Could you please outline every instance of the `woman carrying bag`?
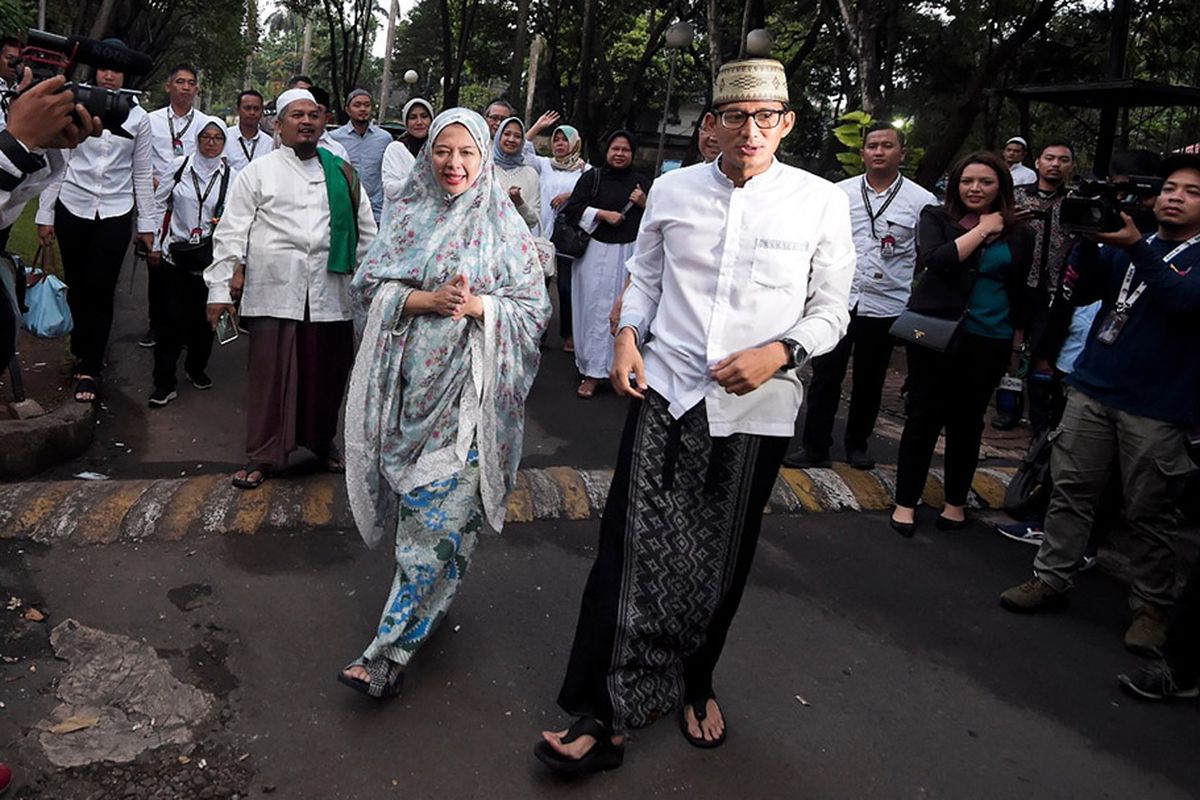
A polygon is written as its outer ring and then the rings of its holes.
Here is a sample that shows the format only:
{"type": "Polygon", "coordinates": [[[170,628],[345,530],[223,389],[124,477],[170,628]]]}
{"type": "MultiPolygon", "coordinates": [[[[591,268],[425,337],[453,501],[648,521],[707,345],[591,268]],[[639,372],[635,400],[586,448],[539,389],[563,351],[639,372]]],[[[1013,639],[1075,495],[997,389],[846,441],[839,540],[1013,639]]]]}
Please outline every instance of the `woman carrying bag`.
{"type": "Polygon", "coordinates": [[[1032,257],[1033,231],[1015,223],[1012,175],[993,153],[977,151],[958,163],[949,176],[945,205],[925,207],[918,227],[918,278],[906,310],[891,331],[906,341],[909,386],[907,418],[899,448],[895,505],[890,525],[905,538],[915,534],[915,509],[923,491],[938,436],[945,429],[944,487],[946,504],[936,522],[939,531],[965,528],[965,505],[977,463],[987,404],[1022,340],[1027,299],[1024,281],[1032,257]]]}
{"type": "Polygon", "coordinates": [[[231,177],[229,167],[222,155],[226,137],[224,129],[214,121],[197,131],[196,155],[179,157],[171,176],[159,185],[155,199],[163,219],[156,244],[148,259],[151,269],[160,270],[167,300],[154,351],[153,391],[148,400],[149,407],[163,407],[176,397],[176,368],[181,350],[186,346],[185,373],[195,388],[203,390],[211,388],[212,382],[206,371],[213,344],[213,331],[206,317],[208,292],[201,273],[212,262],[212,234],[222,212],[231,177]]]}

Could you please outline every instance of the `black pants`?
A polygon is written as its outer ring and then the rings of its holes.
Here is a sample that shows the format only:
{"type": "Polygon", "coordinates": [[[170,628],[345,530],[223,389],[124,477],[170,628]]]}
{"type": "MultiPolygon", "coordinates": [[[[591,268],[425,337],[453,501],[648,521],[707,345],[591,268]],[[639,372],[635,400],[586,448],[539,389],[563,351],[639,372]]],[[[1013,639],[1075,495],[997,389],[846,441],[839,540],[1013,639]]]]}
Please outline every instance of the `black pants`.
{"type": "Polygon", "coordinates": [[[560,336],[565,339],[573,336],[573,318],[571,298],[571,270],[574,259],[556,255],[556,280],[559,298],[559,326],[560,336]]]}
{"type": "Polygon", "coordinates": [[[945,429],[944,483],[946,503],[964,506],[976,468],[987,406],[1008,364],[1011,352],[1011,341],[963,334],[953,353],[940,353],[913,344],[907,348],[909,382],[908,415],[899,448],[896,485],[896,505],[914,507],[921,497],[939,434],[945,429]]]}
{"type": "Polygon", "coordinates": [[[832,432],[841,394],[841,388],[852,354],[854,361],[851,397],[844,439],[846,451],[866,450],[878,416],[883,388],[894,343],[889,331],[896,318],[862,317],[852,310],[848,332],[831,352],[812,360],[813,377],[807,398],[807,409],[802,437],[803,446],[811,454],[828,454],[833,443],[832,432]]]}
{"type": "Polygon", "coordinates": [[[0,251],[7,250],[8,248],[8,243],[12,227],[11,225],[0,230],[0,251]]]}
{"type": "Polygon", "coordinates": [[[117,217],[90,220],[72,215],[60,201],[55,206],[55,232],[60,251],[65,280],[68,286],[67,298],[74,322],[70,343],[71,351],[78,362],[76,372],[94,377],[100,377],[113,319],[114,296],[122,264],[131,240],[133,211],[117,217]]]}
{"type": "Polygon", "coordinates": [[[1196,563],[1186,586],[1172,611],[1168,626],[1167,642],[1163,651],[1181,685],[1193,683],[1200,675],[1200,562],[1196,563]]]}
{"type": "Polygon", "coordinates": [[[157,340],[154,350],[154,384],[156,388],[174,389],[176,385],[176,367],[181,350],[186,345],[185,371],[191,375],[205,371],[213,348],[214,333],[207,319],[207,288],[201,274],[189,272],[164,261],[159,266],[151,269],[151,273],[158,273],[164,301],[163,313],[157,328],[157,340]]]}
{"type": "Polygon", "coordinates": [[[156,332],[169,314],[172,303],[170,299],[171,287],[174,283],[169,277],[164,277],[163,272],[167,265],[165,261],[161,261],[159,267],[147,267],[147,304],[149,329],[156,332]]]}

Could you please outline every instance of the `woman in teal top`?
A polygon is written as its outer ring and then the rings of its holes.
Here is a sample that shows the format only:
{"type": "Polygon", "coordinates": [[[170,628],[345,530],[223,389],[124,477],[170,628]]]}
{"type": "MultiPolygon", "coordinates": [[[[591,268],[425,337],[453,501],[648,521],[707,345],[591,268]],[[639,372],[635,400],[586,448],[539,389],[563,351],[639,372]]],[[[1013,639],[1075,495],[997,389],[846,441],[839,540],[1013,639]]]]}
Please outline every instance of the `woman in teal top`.
{"type": "Polygon", "coordinates": [[[960,334],[950,351],[943,353],[917,345],[908,345],[908,387],[907,418],[900,444],[892,528],[908,538],[915,533],[915,508],[922,494],[938,437],[945,430],[944,486],[946,503],[936,522],[940,530],[955,530],[965,526],[965,505],[977,462],[987,405],[1022,337],[1028,291],[1023,284],[1032,257],[1033,231],[1015,223],[1012,176],[995,154],[980,152],[965,157],[950,174],[945,205],[924,208],[918,230],[918,270],[923,271],[908,306],[911,310],[946,319],[963,319],[960,334]]]}

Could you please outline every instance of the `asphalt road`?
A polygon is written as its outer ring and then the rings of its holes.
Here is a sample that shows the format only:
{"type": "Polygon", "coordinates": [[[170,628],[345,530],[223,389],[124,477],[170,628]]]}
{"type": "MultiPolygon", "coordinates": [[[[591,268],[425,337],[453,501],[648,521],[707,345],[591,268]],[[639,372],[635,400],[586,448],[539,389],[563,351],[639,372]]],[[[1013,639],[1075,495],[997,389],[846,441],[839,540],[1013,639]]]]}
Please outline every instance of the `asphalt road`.
{"type": "MultiPolygon", "coordinates": [[[[227,732],[256,774],[255,787],[275,786],[275,797],[341,800],[387,798],[673,797],[944,798],[1196,797],[1200,790],[1194,755],[1197,705],[1151,706],[1130,701],[1117,691],[1114,676],[1138,665],[1119,644],[1126,616],[1121,586],[1097,572],[1086,575],[1068,612],[1039,618],[1015,617],[996,606],[997,592],[1026,575],[1032,550],[996,537],[980,523],[964,534],[939,534],[928,523],[912,542],[893,535],[880,516],[829,514],[768,519],[749,589],[716,678],[731,727],[726,746],[706,753],[689,747],[670,718],[633,735],[622,770],[568,785],[545,774],[529,752],[539,730],[564,722],[554,702],[596,533],[595,523],[518,524],[482,544],[446,624],[414,664],[402,698],[374,704],[334,682],[335,671],[364,647],[388,587],[391,569],[386,551],[367,551],[353,532],[325,530],[282,536],[217,536],[178,543],[47,549],[14,542],[0,544],[0,585],[41,603],[52,625],[70,616],[87,625],[145,641],[170,658],[176,677],[214,691],[228,709],[227,732]]],[[[41,673],[0,687],[0,743],[15,741],[55,668],[47,654],[32,656],[41,673]]]]}

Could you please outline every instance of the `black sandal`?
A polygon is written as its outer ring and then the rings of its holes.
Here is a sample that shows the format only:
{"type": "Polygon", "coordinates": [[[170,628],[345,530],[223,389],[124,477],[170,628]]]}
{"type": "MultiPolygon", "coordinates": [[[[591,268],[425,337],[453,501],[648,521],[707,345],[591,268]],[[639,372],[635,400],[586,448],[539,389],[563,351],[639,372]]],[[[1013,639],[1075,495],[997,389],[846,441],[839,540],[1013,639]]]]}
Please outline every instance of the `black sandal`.
{"type": "Polygon", "coordinates": [[[96,381],[92,376],[76,376],[76,379],[73,395],[76,403],[93,403],[97,401],[98,397],[98,386],[96,381]],[[93,396],[89,399],[82,399],[78,396],[87,393],[93,396]]]}
{"type": "Polygon", "coordinates": [[[590,717],[580,717],[570,727],[560,741],[564,744],[570,744],[582,736],[592,736],[596,742],[582,757],[575,759],[562,755],[545,740],[538,742],[534,749],[535,756],[555,773],[566,776],[576,776],[614,769],[622,765],[625,744],[616,745],[611,742],[612,731],[610,726],[590,717]]]}
{"type": "Polygon", "coordinates": [[[399,694],[404,681],[405,667],[386,658],[382,657],[369,661],[363,657],[348,664],[337,674],[337,681],[361,693],[376,699],[388,699],[399,694]],[[369,682],[347,676],[346,671],[356,666],[364,667],[370,678],[369,682]]]}
{"type": "Polygon", "coordinates": [[[681,708],[679,717],[681,730],[688,743],[696,747],[704,749],[716,748],[723,744],[728,733],[728,721],[725,725],[720,737],[711,740],[705,739],[702,735],[696,738],[690,733],[686,717],[686,709],[690,706],[698,724],[703,722],[707,716],[707,703],[710,699],[716,702],[715,695],[686,704],[681,708]]]}
{"type": "Polygon", "coordinates": [[[231,479],[232,485],[240,489],[247,490],[257,489],[266,479],[272,475],[272,470],[271,465],[263,463],[249,462],[239,471],[244,473],[244,477],[240,478],[236,477],[236,473],[231,479]],[[257,471],[259,477],[253,480],[250,476],[257,471]]]}

